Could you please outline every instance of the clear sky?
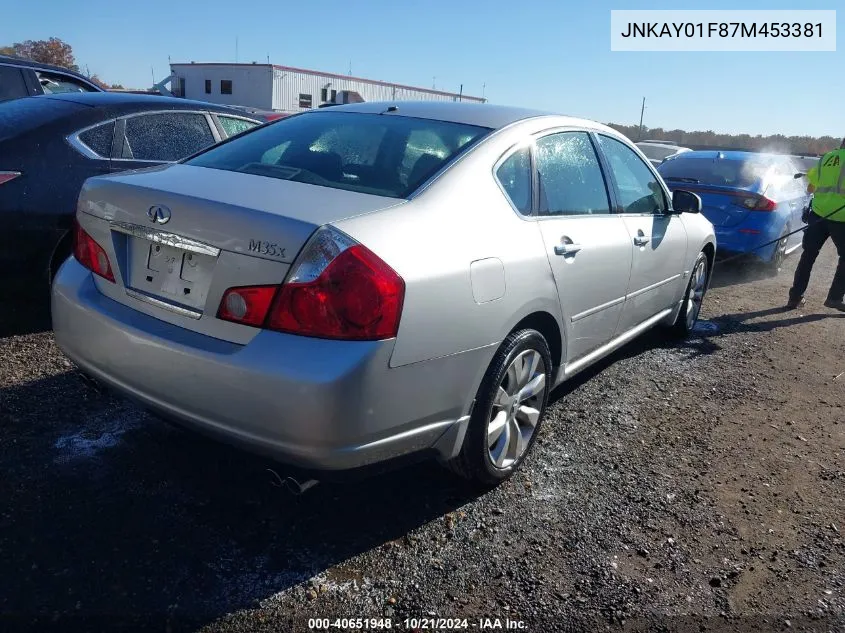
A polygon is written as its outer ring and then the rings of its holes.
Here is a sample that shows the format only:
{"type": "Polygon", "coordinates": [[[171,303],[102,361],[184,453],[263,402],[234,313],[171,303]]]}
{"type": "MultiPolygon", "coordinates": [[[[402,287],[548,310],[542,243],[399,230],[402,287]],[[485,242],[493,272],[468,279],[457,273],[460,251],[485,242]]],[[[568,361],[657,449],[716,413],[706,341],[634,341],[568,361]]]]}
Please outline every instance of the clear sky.
{"type": "Polygon", "coordinates": [[[117,3],[112,0],[1,0],[0,45],[28,39],[58,37],[72,45],[79,65],[109,82],[142,89],[167,76],[169,62],[236,61],[246,62],[261,61],[332,72],[357,76],[458,92],[461,83],[465,94],[485,96],[492,102],[541,108],[602,121],[627,124],[638,123],[642,98],[646,97],[645,126],[734,133],[845,136],[845,43],[840,35],[837,52],[793,53],[660,53],[610,52],[610,9],[838,9],[837,31],[844,34],[845,6],[840,0],[683,0],[632,2],[552,0],[321,0],[317,2],[272,0],[149,0],[117,3]]]}

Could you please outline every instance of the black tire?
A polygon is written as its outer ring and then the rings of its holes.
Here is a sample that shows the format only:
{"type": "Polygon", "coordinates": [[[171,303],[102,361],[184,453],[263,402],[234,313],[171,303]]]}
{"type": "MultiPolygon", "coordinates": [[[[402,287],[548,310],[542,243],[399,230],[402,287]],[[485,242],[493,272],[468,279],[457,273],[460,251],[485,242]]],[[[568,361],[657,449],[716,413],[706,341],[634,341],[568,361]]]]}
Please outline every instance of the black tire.
{"type": "Polygon", "coordinates": [[[685,339],[691,334],[698,319],[700,312],[700,308],[707,290],[707,285],[709,278],[709,261],[705,253],[700,252],[690,272],[690,279],[685,291],[682,305],[677,318],[675,322],[669,330],[671,337],[678,339],[685,339]],[[699,274],[703,274],[705,284],[699,300],[697,308],[693,307],[693,286],[699,279],[699,274]],[[690,310],[696,310],[694,318],[690,318],[690,310]]]}
{"type": "Polygon", "coordinates": [[[52,284],[53,279],[61,266],[64,262],[71,254],[73,250],[73,238],[72,234],[69,230],[61,238],[56,245],[51,255],[49,265],[46,272],[48,285],[52,284]]]}
{"type": "Polygon", "coordinates": [[[775,251],[771,260],[763,264],[764,271],[768,276],[773,277],[777,276],[780,272],[783,266],[786,256],[788,241],[789,228],[785,227],[776,245],[775,251]]]}
{"type": "MultiPolygon", "coordinates": [[[[499,348],[483,378],[477,394],[475,404],[460,453],[446,464],[448,468],[465,478],[484,486],[493,486],[510,477],[520,466],[530,452],[541,428],[552,382],[552,359],[546,339],[534,329],[523,329],[509,335],[499,348]],[[494,465],[488,440],[488,426],[493,419],[494,405],[500,388],[508,384],[508,369],[517,363],[531,351],[536,352],[542,360],[544,368],[536,370],[536,377],[544,372],[545,378],[541,396],[536,396],[530,411],[539,411],[530,439],[524,444],[517,439],[512,440],[524,448],[513,461],[501,467],[494,465]]],[[[509,425],[507,434],[501,434],[506,446],[501,449],[503,453],[509,445],[512,431],[509,425]]],[[[514,413],[514,421],[519,414],[514,413]]],[[[523,409],[517,404],[516,409],[523,409]]]]}

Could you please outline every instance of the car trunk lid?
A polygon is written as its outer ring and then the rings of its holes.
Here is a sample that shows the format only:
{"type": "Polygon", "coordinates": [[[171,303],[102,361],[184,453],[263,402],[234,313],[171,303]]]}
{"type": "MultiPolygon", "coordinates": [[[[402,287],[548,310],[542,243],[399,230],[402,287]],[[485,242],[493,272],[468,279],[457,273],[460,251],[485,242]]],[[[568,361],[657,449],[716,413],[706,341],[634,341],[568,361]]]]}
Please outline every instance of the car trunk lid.
{"type": "Polygon", "coordinates": [[[751,210],[745,201],[759,199],[760,195],[748,189],[724,186],[668,181],[667,185],[672,189],[681,189],[698,194],[702,201],[702,213],[715,227],[728,227],[735,226],[743,222],[751,210]]]}
{"type": "Polygon", "coordinates": [[[319,226],[398,204],[396,199],[247,174],[183,165],[171,165],[87,180],[79,199],[80,223],[106,250],[115,271],[116,283],[97,280],[100,290],[116,300],[164,320],[223,339],[243,341],[258,329],[215,319],[225,289],[235,286],[280,284],[303,245],[319,226]]]}

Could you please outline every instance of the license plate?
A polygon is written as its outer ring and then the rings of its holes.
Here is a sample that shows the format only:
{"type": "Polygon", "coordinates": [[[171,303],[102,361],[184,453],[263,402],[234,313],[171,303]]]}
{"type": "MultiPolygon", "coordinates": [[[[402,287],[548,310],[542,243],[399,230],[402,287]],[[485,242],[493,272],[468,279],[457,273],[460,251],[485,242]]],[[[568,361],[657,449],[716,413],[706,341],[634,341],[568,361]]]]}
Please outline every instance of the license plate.
{"type": "Polygon", "coordinates": [[[132,237],[131,241],[130,256],[131,260],[130,267],[131,273],[130,286],[135,289],[168,301],[202,310],[204,306],[216,257],[194,252],[140,238],[132,237]]]}

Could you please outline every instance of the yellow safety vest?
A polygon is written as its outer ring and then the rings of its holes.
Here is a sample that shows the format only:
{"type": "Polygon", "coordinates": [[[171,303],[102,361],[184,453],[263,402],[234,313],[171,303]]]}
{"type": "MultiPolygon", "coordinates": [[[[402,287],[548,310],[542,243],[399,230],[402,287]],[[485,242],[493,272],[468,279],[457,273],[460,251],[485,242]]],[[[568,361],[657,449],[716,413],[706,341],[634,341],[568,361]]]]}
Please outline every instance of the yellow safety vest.
{"type": "Polygon", "coordinates": [[[818,164],[809,170],[807,174],[808,182],[815,186],[813,202],[813,211],[817,216],[825,217],[832,213],[827,219],[840,222],[845,222],[845,208],[833,213],[837,208],[845,206],[845,153],[845,149],[839,149],[826,154],[820,159],[818,164]]]}

